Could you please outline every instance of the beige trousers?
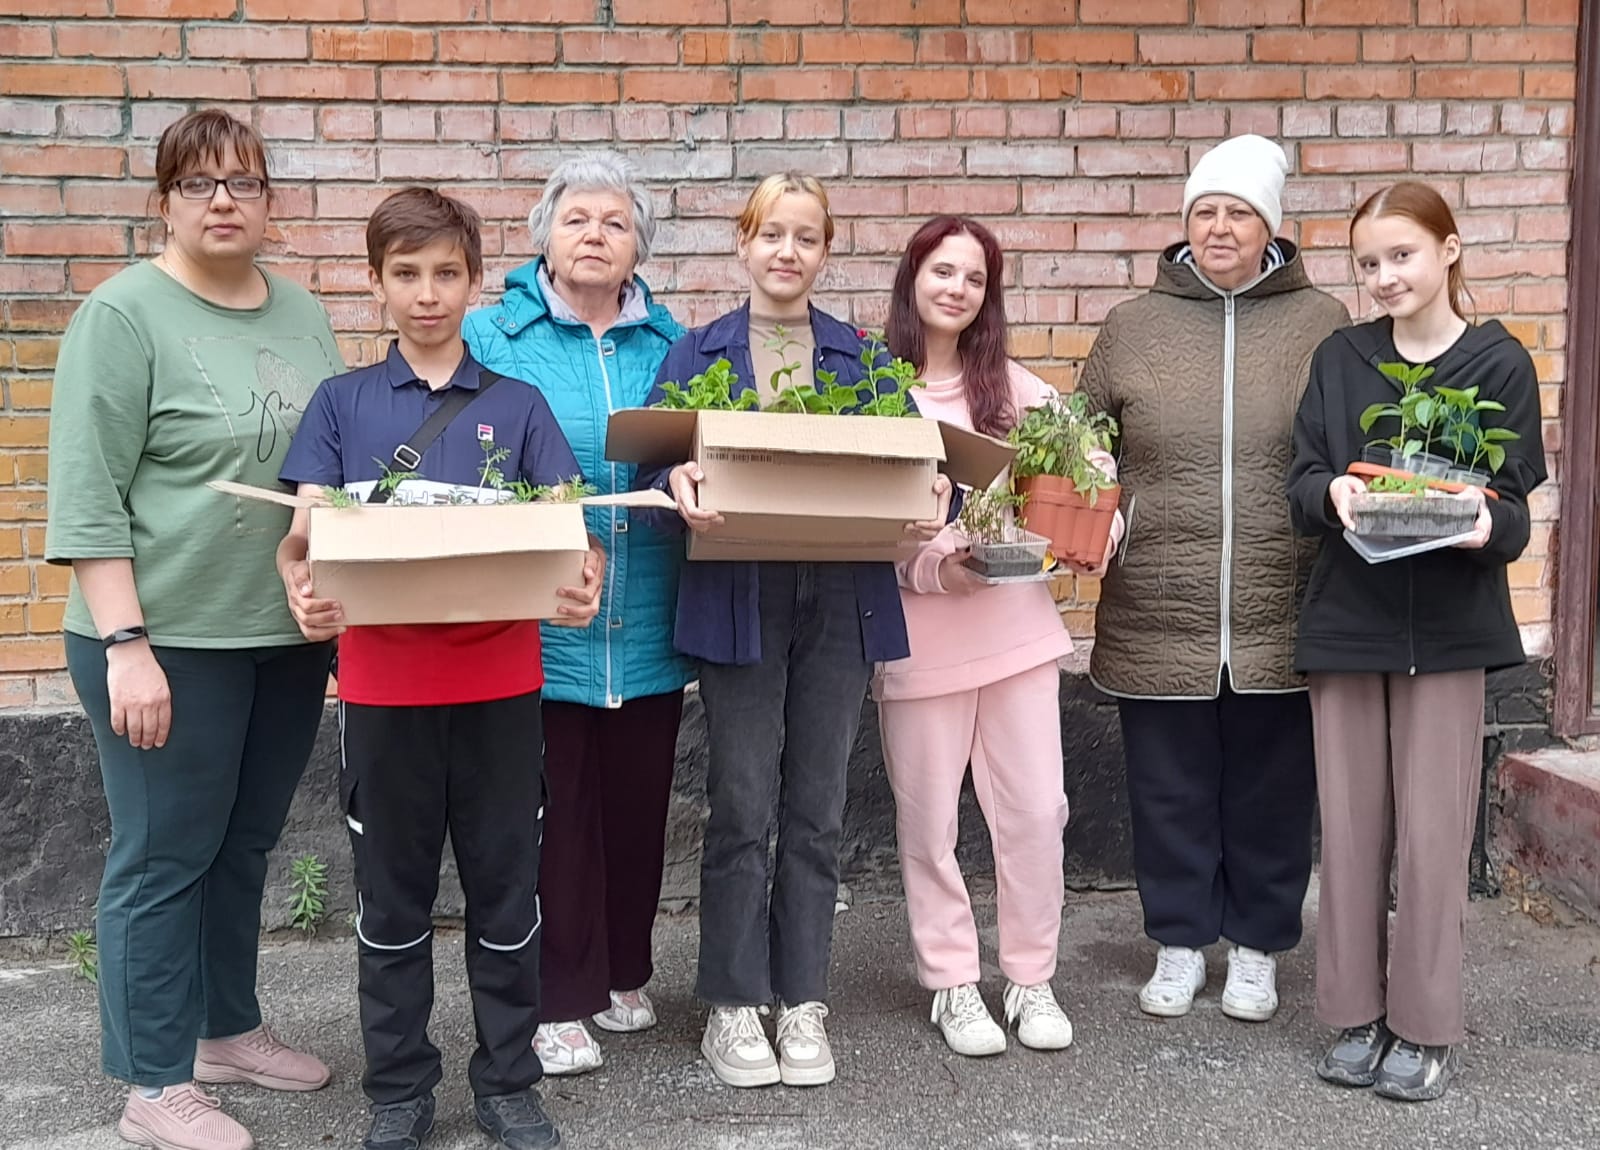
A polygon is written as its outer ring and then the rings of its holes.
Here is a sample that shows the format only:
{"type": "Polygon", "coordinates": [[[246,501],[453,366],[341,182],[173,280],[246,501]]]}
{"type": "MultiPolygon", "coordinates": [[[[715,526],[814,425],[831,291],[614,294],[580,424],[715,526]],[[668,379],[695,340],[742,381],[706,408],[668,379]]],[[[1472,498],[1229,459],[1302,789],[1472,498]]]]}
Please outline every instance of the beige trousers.
{"type": "Polygon", "coordinates": [[[1468,863],[1476,819],[1482,764],[1484,673],[1483,669],[1433,674],[1323,673],[1310,676],[1322,832],[1320,893],[1317,935],[1317,1017],[1334,1028],[1361,1026],[1387,1014],[1389,1028],[1406,1041],[1430,1045],[1456,1044],[1465,1038],[1462,963],[1468,863]],[[1399,864],[1393,948],[1389,947],[1388,912],[1391,860],[1399,864]]]}

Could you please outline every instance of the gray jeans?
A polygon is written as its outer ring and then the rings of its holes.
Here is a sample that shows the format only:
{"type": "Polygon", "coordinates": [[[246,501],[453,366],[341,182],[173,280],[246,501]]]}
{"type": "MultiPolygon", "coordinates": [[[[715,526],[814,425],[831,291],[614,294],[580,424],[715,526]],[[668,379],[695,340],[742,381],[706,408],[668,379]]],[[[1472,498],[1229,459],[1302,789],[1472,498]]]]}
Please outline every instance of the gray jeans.
{"type": "Polygon", "coordinates": [[[708,799],[710,811],[702,860],[698,996],[714,1005],[762,1005],[777,999],[792,1004],[825,999],[839,871],[838,856],[849,754],[855,739],[872,666],[865,657],[850,565],[767,563],[760,568],[761,662],[751,666],[703,665],[699,684],[709,732],[708,799]],[[769,848],[776,813],[776,862],[769,887],[769,848]]]}

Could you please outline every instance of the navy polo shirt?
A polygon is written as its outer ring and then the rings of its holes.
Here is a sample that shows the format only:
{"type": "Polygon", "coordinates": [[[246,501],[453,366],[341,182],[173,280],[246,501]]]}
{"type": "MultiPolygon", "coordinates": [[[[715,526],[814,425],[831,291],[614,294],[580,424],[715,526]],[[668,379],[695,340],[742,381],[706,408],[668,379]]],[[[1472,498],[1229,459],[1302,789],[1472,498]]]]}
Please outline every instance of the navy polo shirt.
{"type": "MultiPolygon", "coordinates": [[[[311,399],[286,456],[279,478],[290,484],[342,485],[382,478],[381,462],[398,469],[392,460],[395,449],[413,435],[452,389],[478,390],[483,367],[467,352],[446,386],[435,391],[411,369],[395,341],[383,361],[323,381],[311,399]]],[[[497,385],[490,394],[464,408],[426,451],[415,469],[423,479],[449,484],[478,487],[486,456],[481,439],[486,437],[511,454],[497,465],[507,483],[520,479],[536,485],[553,485],[582,474],[580,467],[543,394],[536,387],[514,379],[497,385]]]]}
{"type": "MultiPolygon", "coordinates": [[[[531,621],[496,621],[476,623],[352,627],[339,639],[339,694],[343,702],[367,706],[435,706],[488,702],[538,691],[543,683],[539,623],[531,621]]],[[[413,435],[451,389],[478,390],[482,367],[467,353],[445,387],[431,392],[394,345],[383,362],[325,380],[315,392],[290,446],[279,477],[287,483],[332,486],[378,479],[397,447],[413,435]]],[[[541,391],[510,378],[461,411],[422,456],[416,470],[427,481],[478,487],[486,455],[479,434],[511,452],[498,466],[505,480],[551,486],[580,474],[580,468],[541,391]]]]}

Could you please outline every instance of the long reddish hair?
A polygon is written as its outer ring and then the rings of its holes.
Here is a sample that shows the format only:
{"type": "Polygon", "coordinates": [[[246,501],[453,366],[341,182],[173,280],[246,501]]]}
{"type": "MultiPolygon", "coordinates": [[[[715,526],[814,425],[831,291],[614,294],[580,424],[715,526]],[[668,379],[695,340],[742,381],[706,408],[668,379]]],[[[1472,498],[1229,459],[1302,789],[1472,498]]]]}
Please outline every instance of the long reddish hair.
{"type": "Polygon", "coordinates": [[[1012,401],[1007,363],[1002,254],[996,238],[986,227],[969,218],[943,214],[928,221],[911,238],[895,275],[885,339],[890,353],[915,365],[919,372],[926,368],[926,348],[923,325],[916,306],[915,281],[921,267],[946,237],[967,234],[978,243],[984,254],[986,276],[984,301],[972,323],[959,335],[958,346],[963,362],[962,384],[974,428],[984,434],[1003,436],[1015,423],[1017,415],[1012,401]]]}

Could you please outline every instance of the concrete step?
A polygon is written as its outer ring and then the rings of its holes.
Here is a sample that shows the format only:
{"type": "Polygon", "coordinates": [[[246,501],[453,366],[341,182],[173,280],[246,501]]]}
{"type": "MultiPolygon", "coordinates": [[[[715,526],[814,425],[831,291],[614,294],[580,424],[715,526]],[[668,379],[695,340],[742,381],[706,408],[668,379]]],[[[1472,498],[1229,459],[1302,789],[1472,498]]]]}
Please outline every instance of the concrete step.
{"type": "Polygon", "coordinates": [[[1600,752],[1551,748],[1507,754],[1497,770],[1499,816],[1495,820],[1494,838],[1499,855],[1591,919],[1600,920],[1600,752]]]}

